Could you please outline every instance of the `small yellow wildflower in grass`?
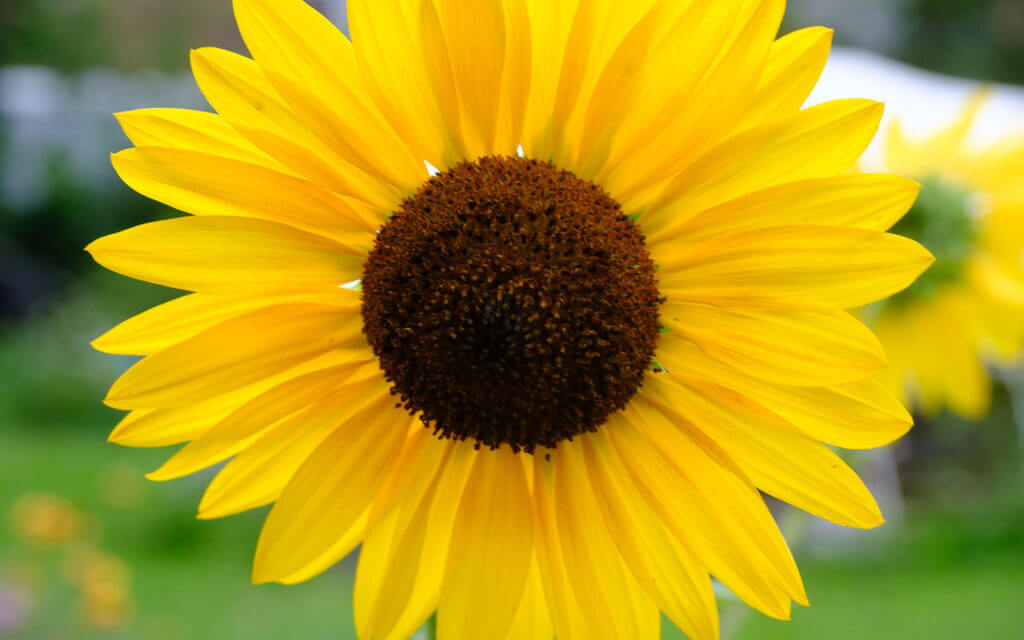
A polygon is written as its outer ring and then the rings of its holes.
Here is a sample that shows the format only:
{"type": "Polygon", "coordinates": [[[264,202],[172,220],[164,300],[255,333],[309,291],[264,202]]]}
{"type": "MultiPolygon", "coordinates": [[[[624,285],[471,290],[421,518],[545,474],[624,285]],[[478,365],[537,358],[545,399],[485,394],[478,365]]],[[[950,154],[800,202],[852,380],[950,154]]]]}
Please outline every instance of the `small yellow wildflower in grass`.
{"type": "Polygon", "coordinates": [[[33,492],[24,494],[15,500],[10,508],[9,517],[11,526],[16,535],[24,541],[47,547],[59,546],[69,542],[79,536],[85,525],[83,514],[64,498],[50,494],[33,492]]]}
{"type": "Polygon", "coordinates": [[[886,170],[921,180],[923,188],[917,203],[893,230],[922,242],[936,257],[936,264],[907,291],[867,310],[893,365],[881,378],[891,390],[929,415],[946,407],[966,418],[981,418],[989,412],[992,385],[986,366],[992,364],[1012,365],[1019,361],[1024,343],[1024,134],[982,150],[972,149],[965,141],[988,92],[979,90],[954,124],[921,141],[908,140],[897,123],[889,132],[885,149],[886,170]]]}
{"type": "Polygon", "coordinates": [[[909,414],[875,379],[887,364],[874,334],[847,312],[906,288],[933,260],[919,244],[885,231],[909,209],[919,186],[904,177],[846,174],[875,134],[883,107],[868,100],[843,100],[801,110],[829,54],[831,31],[815,27],[777,39],[783,1],[349,0],[350,41],[299,0],[237,0],[236,17],[253,59],[211,48],[193,51],[194,76],[218,114],[155,108],[118,115],[135,148],[114,154],[114,167],[131,188],[192,215],[143,225],[97,240],[88,248],[100,264],[126,275],[193,292],[128,320],[94,342],[103,351],[146,356],[113,385],[107,403],[131,411],[110,437],[130,447],[189,443],[149,477],[164,481],[224,462],[200,503],[199,517],[213,519],[274,502],[257,546],[253,579],[293,584],[321,573],[362,543],[354,595],[356,629],[362,639],[405,639],[436,610],[440,639],[657,639],[661,610],[693,639],[716,638],[718,623],[711,574],[755,608],[780,619],[808,600],[792,557],[758,489],[845,526],[874,527],[883,519],[865,485],[826,444],[862,449],[892,442],[911,426],[909,414]]]}
{"type": "Polygon", "coordinates": [[[82,620],[92,629],[113,630],[122,628],[128,624],[133,616],[135,605],[131,590],[131,572],[129,566],[121,558],[98,550],[88,545],[79,545],[72,548],[65,562],[64,570],[69,581],[75,586],[77,594],[76,603],[82,620]]]}

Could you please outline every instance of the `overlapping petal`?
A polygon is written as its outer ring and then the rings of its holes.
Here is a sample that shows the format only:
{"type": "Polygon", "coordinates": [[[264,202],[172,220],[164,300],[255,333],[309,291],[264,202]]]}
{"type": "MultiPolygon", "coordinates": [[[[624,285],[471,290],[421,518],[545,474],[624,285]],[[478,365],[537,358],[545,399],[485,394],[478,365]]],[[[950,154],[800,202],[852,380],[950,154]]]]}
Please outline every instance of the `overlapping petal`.
{"type": "Polygon", "coordinates": [[[644,210],[641,226],[649,233],[654,233],[686,220],[689,216],[738,196],[787,182],[836,175],[849,169],[866,148],[876,133],[883,111],[882,105],[874,101],[852,99],[834,101],[806,109],[790,118],[761,126],[733,136],[707,153],[666,185],[659,196],[650,202],[644,210]]]}
{"type": "Polygon", "coordinates": [[[729,303],[755,307],[800,309],[829,308],[855,308],[889,296],[909,286],[935,259],[917,243],[901,236],[854,228],[796,226],[737,232],[687,247],[673,255],[656,246],[651,251],[661,264],[660,287],[670,300],[729,303]]]}
{"type": "Polygon", "coordinates": [[[360,327],[351,309],[307,304],[291,304],[266,307],[223,322],[175,345],[147,357],[135,364],[113,384],[107,398],[107,403],[120,408],[148,408],[181,406],[233,391],[330,352],[341,360],[358,361],[367,358],[360,327]]]}
{"type": "Polygon", "coordinates": [[[449,553],[437,614],[438,639],[451,640],[489,635],[504,636],[511,627],[526,587],[533,556],[533,518],[530,496],[523,466],[509,448],[503,447],[495,451],[478,454],[459,505],[450,545],[458,553],[449,553]],[[497,583],[493,576],[502,576],[497,583]]]}
{"type": "Polygon", "coordinates": [[[202,216],[172,219],[144,224],[96,240],[86,248],[100,264],[115,272],[170,287],[204,293],[241,296],[307,291],[311,293],[336,291],[340,286],[360,278],[363,255],[361,250],[279,223],[238,216],[202,216]]]}
{"type": "MultiPolygon", "coordinates": [[[[662,322],[666,327],[700,346],[708,354],[751,376],[775,383],[798,386],[827,386],[857,381],[886,368],[885,357],[880,344],[870,330],[848,313],[841,311],[814,311],[762,312],[755,310],[736,310],[669,300],[662,308],[662,322]]],[[[679,373],[686,373],[685,364],[679,373]]]]}
{"type": "Polygon", "coordinates": [[[337,411],[349,397],[339,398],[339,405],[324,407],[318,420],[307,418],[310,423],[322,422],[328,429],[332,423],[337,427],[314,448],[289,481],[269,514],[262,530],[256,552],[253,573],[253,582],[290,581],[301,575],[307,578],[326,569],[349,553],[362,539],[363,515],[371,505],[375,495],[386,479],[386,470],[397,455],[408,431],[409,420],[396,420],[396,415],[387,409],[390,403],[386,395],[381,397],[348,419],[338,420],[337,411]]]}
{"type": "Polygon", "coordinates": [[[351,43],[325,18],[301,0],[234,0],[235,15],[245,43],[259,67],[290,108],[318,137],[346,160],[371,176],[404,191],[416,189],[427,175],[423,160],[414,156],[367,94],[351,43]]]}
{"type": "Polygon", "coordinates": [[[292,477],[310,455],[339,424],[371,405],[383,408],[386,389],[380,381],[371,379],[344,385],[319,399],[312,405],[264,430],[253,443],[223,466],[210,483],[200,502],[198,518],[208,519],[226,516],[269,504],[278,498],[292,477]]]}

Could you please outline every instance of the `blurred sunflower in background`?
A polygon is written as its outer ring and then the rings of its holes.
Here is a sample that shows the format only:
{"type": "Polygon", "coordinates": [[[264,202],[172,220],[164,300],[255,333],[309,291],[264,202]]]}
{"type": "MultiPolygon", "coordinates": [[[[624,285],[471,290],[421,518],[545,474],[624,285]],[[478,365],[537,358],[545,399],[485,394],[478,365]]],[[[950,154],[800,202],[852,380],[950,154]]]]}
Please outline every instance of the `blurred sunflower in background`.
{"type": "Polygon", "coordinates": [[[885,170],[917,179],[924,185],[916,203],[892,231],[918,240],[936,256],[936,264],[904,292],[865,311],[885,347],[891,366],[880,378],[907,403],[932,416],[945,407],[970,420],[984,417],[990,409],[991,381],[987,365],[1011,366],[1019,362],[1024,344],[1024,133],[985,150],[972,149],[966,139],[990,90],[978,90],[955,123],[923,140],[909,140],[897,122],[889,129],[884,148],[885,170]]]}
{"type": "Polygon", "coordinates": [[[113,155],[115,170],[132,189],[194,216],[145,224],[95,241],[88,249],[99,263],[121,274],[193,292],[128,320],[94,342],[103,351],[146,356],[114,383],[107,404],[131,411],[110,436],[115,443],[147,447],[189,443],[150,477],[167,480],[224,462],[200,503],[200,518],[220,517],[274,502],[255,551],[254,581],[300,582],[322,572],[362,543],[353,601],[359,638],[408,638],[436,609],[439,638],[658,638],[661,610],[693,639],[717,637],[718,621],[711,574],[753,607],[779,619],[807,598],[793,559],[758,490],[843,525],[873,528],[883,517],[861,480],[826,444],[862,449],[889,443],[910,428],[910,416],[875,378],[887,365],[877,338],[847,311],[903,290],[933,261],[919,243],[884,232],[910,208],[919,185],[903,177],[846,174],[876,133],[883,107],[867,100],[840,100],[801,110],[827,58],[832,32],[816,27],[776,39],[785,4],[780,0],[657,2],[490,0],[349,1],[351,41],[299,0],[237,0],[235,14],[252,59],[213,48],[193,51],[194,76],[217,114],[153,108],[118,115],[135,148],[113,155]]]}

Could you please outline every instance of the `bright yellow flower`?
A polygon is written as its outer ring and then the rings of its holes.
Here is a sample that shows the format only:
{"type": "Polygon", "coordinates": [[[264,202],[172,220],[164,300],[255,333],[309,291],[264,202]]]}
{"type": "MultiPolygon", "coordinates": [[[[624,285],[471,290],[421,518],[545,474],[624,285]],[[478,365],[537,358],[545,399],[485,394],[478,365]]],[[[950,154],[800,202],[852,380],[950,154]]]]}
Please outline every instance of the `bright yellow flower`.
{"type": "Polygon", "coordinates": [[[1024,343],[1024,140],[1021,136],[983,151],[973,149],[964,141],[988,92],[979,90],[954,124],[919,142],[906,139],[897,123],[890,129],[885,148],[886,170],[917,178],[924,185],[918,202],[893,230],[922,242],[936,257],[936,264],[906,292],[865,310],[888,353],[892,368],[881,378],[893,392],[930,415],[945,407],[967,418],[982,418],[990,409],[991,383],[986,364],[1012,364],[1019,360],[1024,343]]]}
{"type": "Polygon", "coordinates": [[[158,108],[119,115],[136,148],[114,154],[114,167],[131,188],[195,216],[150,223],[100,239],[88,248],[102,265],[126,275],[194,292],[128,320],[95,342],[100,350],[146,356],[115,383],[106,402],[131,411],[110,438],[133,447],[190,442],[150,477],[172,479],[227,460],[201,499],[200,518],[214,518],[274,502],[256,549],[254,581],[300,582],[322,572],[362,543],[355,588],[355,620],[360,639],[406,638],[436,609],[440,639],[657,639],[660,610],[694,639],[716,638],[719,624],[709,574],[768,616],[783,618],[806,597],[794,561],[757,489],[846,526],[873,527],[883,522],[878,507],[856,474],[824,443],[860,449],[889,443],[910,428],[910,416],[873,378],[886,364],[873,333],[846,312],[906,288],[933,259],[919,244],[884,231],[910,207],[918,186],[904,177],[845,175],[876,133],[882,105],[848,99],[800,110],[827,57],[832,32],[815,27],[776,40],[783,1],[349,0],[352,43],[299,0],[237,0],[235,13],[253,60],[213,48],[193,52],[193,72],[218,115],[158,108]]]}

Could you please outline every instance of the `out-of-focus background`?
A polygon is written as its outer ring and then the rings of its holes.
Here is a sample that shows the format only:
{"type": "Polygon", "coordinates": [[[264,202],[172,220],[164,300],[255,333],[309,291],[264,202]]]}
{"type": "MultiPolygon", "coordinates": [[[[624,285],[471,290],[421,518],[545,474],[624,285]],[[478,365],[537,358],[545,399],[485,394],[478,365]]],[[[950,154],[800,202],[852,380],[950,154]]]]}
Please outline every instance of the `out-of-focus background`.
{"type": "MultiPolygon", "coordinates": [[[[208,523],[193,518],[208,473],[161,485],[142,478],[169,454],[164,450],[126,450],[104,442],[120,414],[99,403],[107,387],[131,360],[94,353],[87,342],[127,316],[171,297],[171,292],[118,277],[95,266],[81,248],[100,235],[173,213],[121,186],[110,167],[107,153],[128,146],[110,113],[144,106],[205,107],[187,71],[189,48],[211,44],[242,51],[228,0],[2,0],[0,4],[0,482],[0,637],[24,639],[126,638],[148,640],[249,638],[352,639],[351,604],[352,558],[316,580],[295,587],[249,586],[250,562],[264,510],[208,523]]],[[[870,532],[849,531],[780,512],[797,552],[813,607],[795,610],[793,623],[771,621],[725,600],[724,623],[740,639],[1024,638],[1024,483],[1022,479],[1024,379],[1001,371],[992,416],[975,425],[945,415],[921,423],[898,446],[853,458],[890,518],[886,527],[870,532]]],[[[1024,1],[1011,0],[791,0],[785,31],[816,24],[833,26],[838,44],[865,49],[930,70],[971,79],[1024,85],[1024,1]]],[[[832,83],[846,86],[861,64],[891,71],[884,86],[910,93],[925,85],[937,87],[925,107],[952,116],[964,91],[943,94],[941,78],[915,75],[859,53],[838,53],[832,83]]],[[[1009,108],[994,129],[1024,128],[1024,93],[1005,88],[1009,108]]],[[[313,2],[344,29],[344,0],[313,2]]],[[[873,87],[871,71],[860,74],[861,86],[873,87]]]]}

